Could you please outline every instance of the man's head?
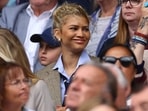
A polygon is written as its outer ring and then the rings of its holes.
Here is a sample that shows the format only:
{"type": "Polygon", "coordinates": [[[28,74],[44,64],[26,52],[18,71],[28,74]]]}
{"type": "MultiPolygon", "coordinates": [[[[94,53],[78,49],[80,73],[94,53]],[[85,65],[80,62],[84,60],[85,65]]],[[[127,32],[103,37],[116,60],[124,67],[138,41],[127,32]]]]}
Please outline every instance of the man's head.
{"type": "Polygon", "coordinates": [[[131,97],[131,111],[148,111],[148,85],[147,84],[145,85],[139,85],[135,86],[135,88],[133,90],[131,97]]]}
{"type": "Polygon", "coordinates": [[[89,63],[84,65],[83,65],[78,68],[74,76],[73,77],[72,83],[70,85],[67,92],[66,102],[66,106],[72,110],[73,111],[77,109],[82,103],[90,99],[91,98],[96,97],[102,95],[102,96],[106,96],[111,99],[115,100],[116,96],[116,80],[114,76],[112,74],[107,68],[102,66],[101,64],[89,63]]]}

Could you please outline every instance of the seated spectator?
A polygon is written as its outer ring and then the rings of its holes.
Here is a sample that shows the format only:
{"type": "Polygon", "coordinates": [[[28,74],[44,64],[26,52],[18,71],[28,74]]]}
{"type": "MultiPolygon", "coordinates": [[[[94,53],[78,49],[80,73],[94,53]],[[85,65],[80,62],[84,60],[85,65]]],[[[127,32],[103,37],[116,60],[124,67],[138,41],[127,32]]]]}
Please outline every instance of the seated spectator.
{"type": "Polygon", "coordinates": [[[5,62],[1,57],[0,59],[0,111],[25,111],[24,106],[28,100],[29,98],[29,88],[31,84],[30,83],[29,78],[30,78],[28,74],[27,73],[26,69],[15,63],[11,62],[5,62]]]}
{"type": "Polygon", "coordinates": [[[59,42],[60,40],[62,52],[57,61],[49,65],[38,72],[36,74],[38,77],[45,80],[52,94],[51,95],[57,106],[64,106],[65,95],[68,85],[70,82],[72,76],[75,72],[77,68],[87,62],[95,60],[100,60],[97,58],[91,57],[86,53],[85,48],[88,42],[90,37],[89,26],[89,18],[87,12],[79,5],[67,3],[65,3],[57,8],[54,12],[53,15],[53,28],[54,36],[59,42]]]}
{"type": "Polygon", "coordinates": [[[71,83],[68,89],[66,97],[66,107],[70,109],[70,111],[77,111],[77,110],[84,102],[88,101],[92,98],[99,97],[99,96],[104,97],[109,100],[115,102],[117,94],[117,84],[115,76],[112,73],[108,68],[98,63],[88,63],[83,65],[82,65],[76,70],[75,74],[72,79],[71,83]]]}
{"type": "Polygon", "coordinates": [[[50,109],[50,111],[55,111],[55,106],[52,99],[48,88],[46,84],[43,80],[41,80],[34,75],[31,71],[29,64],[29,62],[27,58],[27,56],[22,45],[16,35],[12,32],[7,29],[0,28],[0,57],[6,61],[9,62],[15,62],[25,68],[28,73],[27,74],[28,77],[32,80],[32,84],[30,90],[30,95],[29,99],[26,104],[25,107],[26,109],[36,111],[47,111],[45,110],[50,109]]]}
{"type": "Polygon", "coordinates": [[[131,96],[131,111],[148,111],[148,85],[147,84],[145,85],[137,85],[134,89],[131,96]]]}
{"type": "Polygon", "coordinates": [[[133,80],[136,73],[137,67],[136,69],[137,63],[137,62],[136,58],[134,54],[130,48],[124,45],[118,44],[113,45],[112,47],[110,47],[104,51],[100,57],[100,60],[103,62],[114,64],[116,64],[123,72],[129,83],[131,84],[133,80]]]}
{"type": "Polygon", "coordinates": [[[118,28],[118,26],[120,11],[121,7],[118,0],[94,0],[95,2],[98,6],[97,10],[93,12],[93,14],[91,16],[90,23],[90,27],[91,37],[88,44],[86,48],[87,53],[93,56],[98,56],[99,53],[103,46],[104,42],[110,38],[114,38],[116,36],[118,28]]]}
{"type": "Polygon", "coordinates": [[[9,29],[10,30],[15,33],[21,42],[24,47],[28,57],[31,69],[33,72],[37,71],[42,68],[42,66],[39,62],[38,59],[37,52],[39,45],[38,43],[33,43],[30,41],[30,37],[34,34],[40,34],[47,28],[52,26],[52,15],[53,11],[57,8],[58,4],[58,0],[51,0],[50,2],[46,0],[29,0],[29,3],[25,3],[14,7],[5,7],[2,12],[2,15],[0,19],[0,27],[9,29]]]}
{"type": "Polygon", "coordinates": [[[86,101],[82,104],[78,110],[79,111],[118,111],[117,107],[115,106],[113,102],[108,100],[108,99],[101,97],[96,97],[98,98],[93,98],[88,101],[86,101]]]}
{"type": "MultiPolygon", "coordinates": [[[[143,9],[145,8],[143,4],[144,4],[145,1],[141,0],[129,0],[131,1],[126,0],[122,0],[121,3],[121,11],[119,23],[119,29],[115,38],[108,39],[104,44],[100,52],[99,57],[103,51],[107,48],[111,46],[113,44],[122,44],[126,45],[132,49],[135,54],[137,61],[137,63],[139,67],[142,66],[141,70],[138,71],[141,71],[137,73],[139,73],[139,76],[143,74],[147,74],[144,72],[146,72],[148,68],[148,67],[143,68],[143,65],[147,66],[148,62],[147,55],[143,55],[148,53],[144,53],[147,52],[148,52],[146,44],[147,44],[147,40],[145,37],[143,42],[142,40],[137,37],[142,37],[138,34],[141,33],[141,25],[142,23],[144,27],[143,28],[147,29],[147,25],[143,24],[142,20],[144,16],[146,16],[147,13],[143,13],[144,10],[143,9]],[[146,71],[144,71],[145,69],[146,71]]],[[[147,73],[148,75],[148,72],[147,73]]]]}
{"type": "Polygon", "coordinates": [[[32,35],[30,39],[31,41],[36,43],[37,41],[40,45],[39,46],[39,50],[38,57],[41,64],[41,65],[46,66],[54,62],[56,62],[56,61],[58,58],[61,52],[60,42],[54,38],[52,34],[53,32],[52,33],[52,28],[50,28],[46,29],[42,34],[36,34],[32,35]]]}

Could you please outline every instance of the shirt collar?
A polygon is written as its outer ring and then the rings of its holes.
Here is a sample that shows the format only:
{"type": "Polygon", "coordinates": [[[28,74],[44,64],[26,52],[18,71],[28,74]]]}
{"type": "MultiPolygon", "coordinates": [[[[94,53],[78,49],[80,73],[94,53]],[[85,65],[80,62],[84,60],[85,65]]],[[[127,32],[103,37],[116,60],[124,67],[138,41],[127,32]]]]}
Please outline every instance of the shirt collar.
{"type": "MultiPolygon", "coordinates": [[[[57,8],[58,4],[57,4],[50,10],[45,11],[39,16],[44,15],[46,16],[47,15],[50,16],[48,15],[52,16],[53,11],[57,8]]],[[[30,16],[35,16],[34,13],[33,8],[32,10],[30,3],[26,9],[27,14],[30,16]]]]}
{"type": "MultiPolygon", "coordinates": [[[[85,50],[81,53],[81,57],[80,55],[76,68],[76,69],[81,65],[85,64],[87,62],[91,61],[90,57],[89,56],[85,50]]],[[[57,70],[61,73],[64,73],[65,72],[62,61],[62,55],[60,55],[57,61],[57,62],[53,68],[54,69],[59,69],[57,70]]]]}

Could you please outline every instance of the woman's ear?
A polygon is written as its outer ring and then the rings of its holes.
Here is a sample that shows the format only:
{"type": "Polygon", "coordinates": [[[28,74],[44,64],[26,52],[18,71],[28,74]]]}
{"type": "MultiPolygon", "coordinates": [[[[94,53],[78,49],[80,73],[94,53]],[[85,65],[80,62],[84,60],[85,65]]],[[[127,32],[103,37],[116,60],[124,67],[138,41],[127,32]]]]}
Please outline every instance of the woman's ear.
{"type": "Polygon", "coordinates": [[[59,41],[61,41],[61,33],[59,28],[56,28],[53,30],[53,34],[55,38],[59,41]]]}

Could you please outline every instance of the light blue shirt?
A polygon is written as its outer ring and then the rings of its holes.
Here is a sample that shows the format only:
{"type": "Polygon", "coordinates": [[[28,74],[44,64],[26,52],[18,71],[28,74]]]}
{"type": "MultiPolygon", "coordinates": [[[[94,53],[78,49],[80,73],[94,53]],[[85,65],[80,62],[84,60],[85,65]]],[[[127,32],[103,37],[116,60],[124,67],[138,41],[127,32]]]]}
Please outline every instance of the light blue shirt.
{"type": "MultiPolygon", "coordinates": [[[[56,64],[53,69],[57,69],[59,73],[60,74],[66,78],[68,83],[69,82],[70,82],[71,77],[79,66],[85,64],[87,62],[91,61],[91,60],[89,56],[85,50],[84,50],[81,55],[79,59],[76,67],[74,71],[71,75],[70,78],[68,75],[65,70],[63,66],[62,59],[61,57],[63,56],[61,54],[60,57],[58,59],[56,64]]],[[[65,94],[65,89],[66,91],[63,78],[62,77],[60,81],[61,81],[60,85],[61,83],[61,91],[62,91],[61,93],[62,97],[61,95],[62,99],[62,103],[63,102],[65,94]]]]}

